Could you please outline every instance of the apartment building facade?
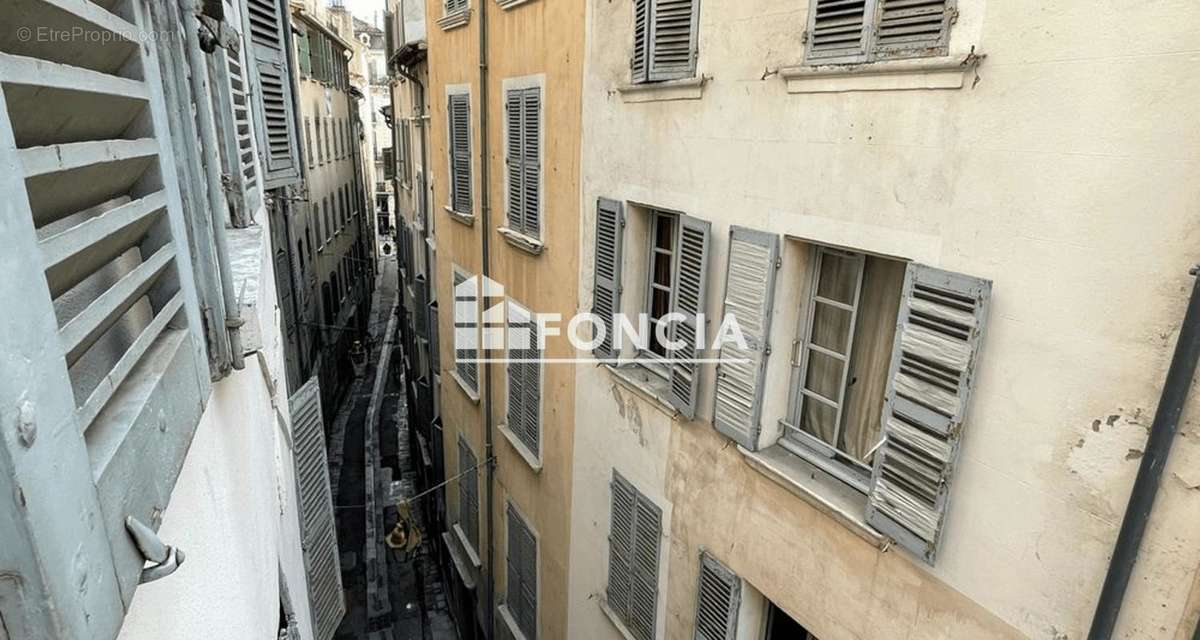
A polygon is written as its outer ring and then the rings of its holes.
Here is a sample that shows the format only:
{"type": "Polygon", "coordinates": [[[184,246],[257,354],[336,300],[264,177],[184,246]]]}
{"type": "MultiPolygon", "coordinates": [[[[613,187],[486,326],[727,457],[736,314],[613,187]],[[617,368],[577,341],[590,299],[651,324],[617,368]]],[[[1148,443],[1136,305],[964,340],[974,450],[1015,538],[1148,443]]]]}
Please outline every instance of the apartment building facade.
{"type": "MultiPolygon", "coordinates": [[[[1081,638],[1087,634],[1187,301],[1200,230],[1197,193],[1178,186],[1195,181],[1197,131],[1183,115],[1200,91],[1179,45],[1200,17],[1192,5],[1139,6],[1070,2],[1044,7],[982,1],[902,2],[591,0],[584,72],[579,309],[683,317],[667,335],[642,345],[604,343],[576,372],[568,629],[572,640],[634,638],[1081,638]],[[729,317],[738,319],[747,343],[710,347],[729,317]]],[[[1200,412],[1192,392],[1113,638],[1191,638],[1200,612],[1197,481],[1200,412]]]]}
{"type": "Polygon", "coordinates": [[[12,28],[0,35],[0,152],[4,167],[1,261],[9,276],[0,294],[6,308],[0,345],[6,428],[0,436],[0,538],[0,638],[330,638],[343,610],[336,540],[327,534],[333,525],[317,380],[310,380],[289,398],[285,327],[289,293],[277,287],[277,239],[285,204],[300,180],[285,6],[272,0],[215,3],[120,1],[101,5],[34,0],[4,4],[0,19],[12,28]]]}
{"type": "Polygon", "coordinates": [[[365,339],[376,263],[374,235],[375,223],[366,186],[362,144],[364,123],[358,118],[363,92],[352,83],[351,69],[365,48],[353,36],[353,17],[347,10],[313,2],[290,4],[299,74],[297,97],[300,126],[303,132],[305,190],[291,218],[296,260],[309,301],[302,331],[314,357],[311,366],[320,376],[327,411],[347,389],[353,375],[349,354],[355,342],[365,339]]]}
{"type": "MultiPolygon", "coordinates": [[[[373,197],[372,208],[375,212],[379,232],[386,236],[393,227],[392,217],[394,208],[392,187],[393,173],[396,167],[393,152],[393,141],[390,79],[387,67],[387,52],[389,47],[384,29],[379,25],[355,18],[355,37],[362,47],[363,53],[360,60],[356,60],[356,67],[363,78],[364,98],[360,103],[360,118],[364,125],[364,156],[370,160],[366,164],[366,178],[373,197]]],[[[388,20],[380,10],[375,17],[380,20],[388,20]]]]}

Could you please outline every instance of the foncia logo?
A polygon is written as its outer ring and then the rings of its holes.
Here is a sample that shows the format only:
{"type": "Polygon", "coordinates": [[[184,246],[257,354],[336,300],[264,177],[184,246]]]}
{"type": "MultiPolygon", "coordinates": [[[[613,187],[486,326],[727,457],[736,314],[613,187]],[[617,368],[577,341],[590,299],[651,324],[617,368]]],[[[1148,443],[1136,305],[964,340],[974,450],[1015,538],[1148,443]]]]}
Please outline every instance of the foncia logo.
{"type": "MultiPolygon", "coordinates": [[[[633,361],[638,353],[657,352],[656,361],[665,363],[747,363],[749,358],[737,356],[751,351],[734,313],[726,313],[711,344],[705,345],[705,330],[695,331],[695,340],[690,343],[676,336],[676,328],[685,322],[691,326],[690,316],[680,313],[669,313],[654,320],[647,314],[616,314],[608,319],[593,313],[581,313],[571,317],[564,325],[562,314],[533,312],[506,298],[503,284],[484,276],[471,276],[454,287],[454,343],[457,363],[508,363],[517,362],[562,363],[600,362],[618,364],[633,361]],[[547,338],[564,335],[577,351],[592,352],[605,342],[612,331],[612,358],[545,358],[547,338]],[[726,355],[718,358],[701,358],[706,351],[726,355]],[[493,303],[480,313],[481,305],[493,303]]],[[[702,313],[695,316],[695,327],[706,328],[706,316],[702,313]]]]}

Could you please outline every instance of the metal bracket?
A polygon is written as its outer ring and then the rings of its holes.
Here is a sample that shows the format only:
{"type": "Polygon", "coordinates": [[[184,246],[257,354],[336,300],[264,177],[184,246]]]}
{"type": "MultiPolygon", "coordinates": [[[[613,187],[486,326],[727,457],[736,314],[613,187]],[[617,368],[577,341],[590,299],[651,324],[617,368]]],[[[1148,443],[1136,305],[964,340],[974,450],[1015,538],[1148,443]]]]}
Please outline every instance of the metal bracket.
{"type": "Polygon", "coordinates": [[[185,560],[184,551],[164,544],[155,531],[132,516],[128,516],[125,521],[126,527],[146,561],[156,564],[143,568],[139,581],[140,584],[151,582],[173,574],[185,560]]]}

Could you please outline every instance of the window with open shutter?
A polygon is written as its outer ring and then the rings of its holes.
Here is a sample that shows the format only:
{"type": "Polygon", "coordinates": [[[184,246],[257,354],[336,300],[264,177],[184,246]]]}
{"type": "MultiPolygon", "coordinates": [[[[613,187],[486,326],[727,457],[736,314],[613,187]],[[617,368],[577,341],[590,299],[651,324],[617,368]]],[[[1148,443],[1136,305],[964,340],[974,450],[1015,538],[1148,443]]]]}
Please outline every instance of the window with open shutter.
{"type": "Polygon", "coordinates": [[[675,267],[676,276],[672,302],[672,312],[682,315],[682,319],[671,324],[671,340],[679,345],[670,352],[670,402],[681,414],[690,419],[694,417],[699,380],[700,367],[695,361],[702,352],[696,347],[697,339],[703,344],[705,327],[699,324],[698,315],[703,312],[706,299],[707,266],[711,227],[710,222],[686,216],[680,216],[675,267]]]}
{"type": "Polygon", "coordinates": [[[661,509],[634,488],[631,483],[614,470],[611,485],[611,514],[609,544],[609,577],[606,593],[606,601],[609,608],[623,623],[635,640],[653,640],[656,632],[658,569],[662,524],[661,509]]]}
{"type": "Polygon", "coordinates": [[[604,328],[604,339],[595,350],[595,357],[613,359],[620,356],[615,347],[616,315],[620,311],[622,255],[624,228],[624,212],[621,202],[600,197],[597,203],[593,298],[592,313],[598,316],[604,328]]]}
{"type": "Polygon", "coordinates": [[[736,636],[739,607],[741,600],[741,582],[740,578],[705,550],[700,553],[699,579],[694,640],[734,640],[736,636]]]}
{"type": "Polygon", "coordinates": [[[6,517],[0,518],[0,563],[9,579],[0,581],[0,601],[6,602],[2,633],[13,638],[115,638],[147,561],[126,528],[158,529],[209,393],[210,375],[178,181],[177,146],[196,142],[172,140],[160,68],[158,43],[180,41],[153,37],[148,0],[113,2],[114,14],[92,3],[24,1],[0,3],[0,25],[50,25],[84,35],[66,39],[21,38],[15,27],[0,33],[0,203],[1,270],[0,289],[0,400],[7,426],[0,430],[0,497],[6,517]]]}
{"type": "Polygon", "coordinates": [[[537,631],[538,586],[537,577],[537,541],[531,529],[510,502],[507,507],[507,597],[505,605],[519,630],[527,640],[537,640],[537,631]]]}
{"type": "Polygon", "coordinates": [[[471,180],[470,110],[468,94],[454,94],[449,96],[448,103],[450,170],[450,191],[451,208],[456,212],[466,215],[472,214],[471,180]]]}
{"type": "Polygon", "coordinates": [[[540,456],[541,376],[541,352],[538,347],[538,329],[536,320],[529,311],[509,301],[507,344],[509,363],[507,367],[508,389],[507,421],[509,430],[536,460],[540,456]]]}
{"type": "Polygon", "coordinates": [[[309,591],[309,600],[316,640],[331,640],[346,610],[341,573],[321,405],[321,395],[318,379],[314,376],[289,399],[295,448],[296,478],[300,511],[302,544],[309,591]]]}
{"type": "Polygon", "coordinates": [[[506,156],[508,200],[507,223],[509,228],[531,238],[540,238],[541,228],[541,160],[540,156],[541,138],[541,89],[537,87],[522,89],[511,89],[506,94],[506,156]]]}
{"type": "Polygon", "coordinates": [[[715,397],[714,425],[720,432],[732,438],[747,449],[756,450],[760,426],[761,407],[767,359],[770,353],[769,338],[774,289],[779,255],[779,237],[775,235],[736,226],[731,228],[723,321],[734,318],[746,341],[745,350],[734,342],[725,341],[720,348],[715,397]]]}
{"type": "Polygon", "coordinates": [[[634,50],[631,64],[632,82],[650,82],[680,79],[694,76],[696,71],[699,0],[634,0],[634,50]]]}
{"type": "Polygon", "coordinates": [[[953,0],[812,0],[806,37],[806,60],[814,64],[854,63],[881,59],[945,55],[951,25],[957,15],[953,0]]]}
{"type": "Polygon", "coordinates": [[[970,395],[991,294],[991,281],[910,263],[907,270],[899,313],[882,419],[884,442],[875,460],[867,508],[867,522],[931,564],[935,560],[949,497],[949,490],[970,395]]]}
{"type": "Polygon", "coordinates": [[[299,144],[295,129],[291,75],[289,68],[290,29],[286,3],[281,0],[246,0],[246,9],[249,28],[248,56],[253,59],[258,92],[254,92],[258,109],[264,164],[263,187],[270,189],[297,183],[300,178],[299,144]]]}

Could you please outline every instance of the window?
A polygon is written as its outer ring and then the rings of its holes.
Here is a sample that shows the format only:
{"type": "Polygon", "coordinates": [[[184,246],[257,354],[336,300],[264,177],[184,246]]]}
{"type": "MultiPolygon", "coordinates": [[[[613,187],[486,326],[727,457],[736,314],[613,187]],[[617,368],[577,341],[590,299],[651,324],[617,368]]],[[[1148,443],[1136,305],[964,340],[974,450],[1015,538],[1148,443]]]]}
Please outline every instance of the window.
{"type": "Polygon", "coordinates": [[[526,450],[533,463],[540,458],[541,376],[541,353],[536,317],[528,310],[510,301],[508,305],[508,328],[506,344],[508,362],[507,369],[507,429],[526,450]]]}
{"type": "Polygon", "coordinates": [[[322,122],[318,115],[316,119],[316,146],[318,157],[318,163],[323,165],[325,162],[324,141],[322,122]]]}
{"type": "Polygon", "coordinates": [[[741,601],[741,580],[728,568],[707,551],[701,551],[700,558],[697,603],[694,640],[734,640],[737,633],[738,614],[741,601]]]}
{"type": "Polygon", "coordinates": [[[312,64],[308,28],[301,24],[295,26],[296,30],[297,60],[301,75],[307,77],[312,75],[312,64]]]}
{"type": "Polygon", "coordinates": [[[455,212],[469,217],[472,213],[471,176],[470,110],[468,93],[453,93],[448,98],[450,170],[450,208],[455,212]]]}
{"type": "Polygon", "coordinates": [[[307,151],[307,156],[308,166],[310,169],[314,168],[314,155],[311,120],[306,116],[304,121],[305,125],[305,143],[307,151]]]}
{"type": "Polygon", "coordinates": [[[635,640],[653,640],[656,636],[658,581],[662,517],[661,509],[633,487],[634,486],[614,469],[611,484],[611,500],[608,583],[605,596],[607,607],[619,620],[635,640]]]}
{"type": "Polygon", "coordinates": [[[468,7],[468,0],[444,0],[444,11],[446,15],[449,15],[467,11],[468,7]]]}
{"type": "Polygon", "coordinates": [[[833,0],[811,0],[808,29],[805,35],[807,64],[822,64],[865,62],[886,59],[937,56],[946,54],[950,28],[957,15],[955,0],[856,0],[849,2],[833,0]]]}
{"type": "Polygon", "coordinates": [[[300,143],[293,112],[292,82],[289,75],[287,30],[291,27],[288,16],[275,0],[248,0],[246,10],[251,16],[247,52],[248,61],[252,58],[258,73],[249,75],[258,82],[253,93],[258,111],[258,119],[262,124],[259,149],[265,168],[262,181],[264,189],[273,189],[298,183],[300,179],[300,168],[302,161],[298,154],[300,143]]]}
{"type": "Polygon", "coordinates": [[[477,459],[467,442],[460,436],[458,441],[459,463],[459,524],[463,536],[470,545],[473,551],[478,553],[479,547],[479,499],[478,486],[477,459]]]}
{"type": "MultiPolygon", "coordinates": [[[[650,255],[647,272],[647,284],[645,309],[652,329],[658,326],[664,317],[670,313],[674,287],[677,241],[678,215],[653,211],[651,217],[650,255]]],[[[665,343],[671,340],[669,334],[660,338],[659,331],[654,330],[650,336],[647,355],[653,358],[664,359],[668,357],[669,350],[665,343]]]]}
{"type": "Polygon", "coordinates": [[[326,196],[323,200],[323,210],[325,230],[325,241],[329,242],[332,238],[334,234],[334,224],[333,224],[331,196],[326,196]]]}
{"type": "Polygon", "coordinates": [[[517,511],[511,501],[507,506],[507,598],[500,613],[508,625],[512,626],[528,640],[537,640],[537,631],[538,582],[537,577],[537,540],[530,527],[517,511]]]}
{"type": "Polygon", "coordinates": [[[322,118],[322,123],[325,130],[325,156],[328,161],[333,161],[332,146],[332,133],[330,123],[330,118],[322,118]]]}
{"type": "Polygon", "coordinates": [[[540,87],[507,90],[506,98],[507,225],[511,230],[532,238],[539,239],[541,234],[541,160],[540,156],[542,121],[542,96],[540,87]]]}
{"type": "Polygon", "coordinates": [[[767,628],[764,640],[818,640],[816,636],[810,633],[773,603],[770,603],[767,615],[767,628]]]}
{"type": "Polygon", "coordinates": [[[697,52],[696,46],[699,0],[634,0],[634,51],[631,63],[633,83],[664,81],[695,76],[697,52]]]}
{"type": "MultiPolygon", "coordinates": [[[[478,364],[479,322],[478,279],[455,267],[453,271],[453,283],[455,299],[454,312],[455,333],[454,342],[456,349],[454,374],[460,384],[474,397],[478,392],[478,364]]],[[[401,246],[407,241],[401,240],[401,246]]],[[[401,255],[405,255],[405,251],[400,251],[401,255]]]]}
{"type": "Polygon", "coordinates": [[[400,134],[399,178],[402,185],[411,185],[411,180],[412,167],[411,156],[412,152],[411,145],[411,133],[408,124],[406,120],[401,119],[397,124],[400,134]]]}

